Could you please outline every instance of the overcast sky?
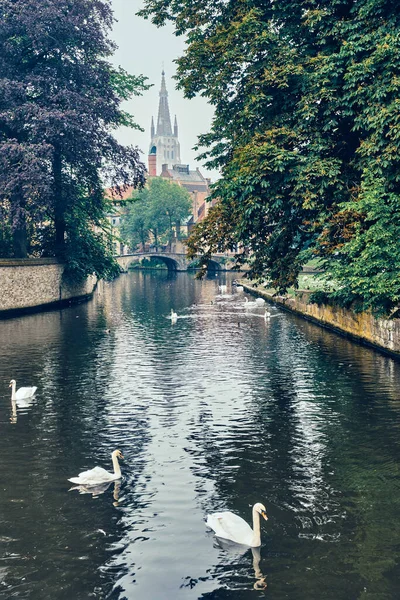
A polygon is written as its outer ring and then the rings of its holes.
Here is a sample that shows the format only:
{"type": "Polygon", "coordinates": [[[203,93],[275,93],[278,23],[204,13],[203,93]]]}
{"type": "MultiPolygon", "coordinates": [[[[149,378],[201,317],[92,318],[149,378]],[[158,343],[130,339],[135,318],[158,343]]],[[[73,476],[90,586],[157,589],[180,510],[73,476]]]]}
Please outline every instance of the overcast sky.
{"type": "Polygon", "coordinates": [[[173,35],[173,28],[168,25],[162,28],[158,28],[134,14],[143,6],[141,0],[112,0],[112,5],[117,22],[114,27],[113,37],[118,46],[114,59],[115,64],[120,65],[129,73],[146,75],[154,86],[141,97],[134,97],[125,107],[135,118],[136,122],[144,128],[144,133],[125,128],[117,132],[120,143],[137,145],[144,153],[143,157],[147,166],[147,157],[150,141],[150,126],[152,114],[157,119],[159,92],[161,81],[161,73],[163,66],[166,74],[166,82],[169,95],[169,105],[172,122],[176,113],[178,121],[182,163],[189,163],[191,170],[200,167],[203,173],[214,180],[217,176],[217,172],[207,172],[195,158],[196,154],[192,148],[196,143],[198,134],[208,131],[212,117],[212,109],[202,97],[189,100],[183,98],[182,92],[175,89],[175,82],[172,78],[176,70],[173,60],[182,54],[185,46],[183,37],[178,38],[173,35]]]}

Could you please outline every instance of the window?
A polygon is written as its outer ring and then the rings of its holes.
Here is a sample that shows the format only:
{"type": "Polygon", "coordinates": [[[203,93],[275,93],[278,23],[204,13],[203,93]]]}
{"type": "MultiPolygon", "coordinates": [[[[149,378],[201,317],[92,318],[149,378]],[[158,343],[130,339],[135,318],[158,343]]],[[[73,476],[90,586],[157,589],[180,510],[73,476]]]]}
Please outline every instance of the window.
{"type": "Polygon", "coordinates": [[[174,159],[174,151],[171,151],[171,159],[174,159]]]}
{"type": "Polygon", "coordinates": [[[167,152],[167,157],[168,159],[170,154],[168,150],[167,152]]]}

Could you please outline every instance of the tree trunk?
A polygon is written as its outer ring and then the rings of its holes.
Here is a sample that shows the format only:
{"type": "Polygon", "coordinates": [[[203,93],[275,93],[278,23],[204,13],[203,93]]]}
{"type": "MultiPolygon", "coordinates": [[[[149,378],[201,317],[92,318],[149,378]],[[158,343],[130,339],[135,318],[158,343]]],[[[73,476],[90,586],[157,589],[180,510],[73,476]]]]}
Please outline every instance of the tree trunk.
{"type": "Polygon", "coordinates": [[[27,233],[25,223],[13,231],[13,253],[15,258],[27,258],[28,252],[28,248],[27,233]]]}
{"type": "Polygon", "coordinates": [[[171,252],[172,248],[172,242],[173,234],[172,221],[171,217],[168,213],[170,227],[169,240],[169,252],[171,252]]]}
{"type": "Polygon", "coordinates": [[[54,146],[53,165],[54,197],[54,214],[55,236],[55,250],[56,256],[63,256],[65,241],[65,232],[66,228],[65,221],[65,207],[62,195],[62,158],[60,149],[58,145],[54,146]]]}
{"type": "Polygon", "coordinates": [[[13,208],[11,211],[11,226],[12,232],[13,254],[14,258],[27,258],[28,252],[28,244],[26,224],[26,218],[24,208],[24,200],[20,198],[13,198],[13,208]]]}

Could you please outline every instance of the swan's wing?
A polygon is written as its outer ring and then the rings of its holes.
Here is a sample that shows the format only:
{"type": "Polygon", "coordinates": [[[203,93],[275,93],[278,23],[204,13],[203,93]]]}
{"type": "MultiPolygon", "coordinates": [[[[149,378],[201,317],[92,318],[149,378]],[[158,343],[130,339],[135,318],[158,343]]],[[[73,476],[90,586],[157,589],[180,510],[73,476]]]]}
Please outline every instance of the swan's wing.
{"type": "Polygon", "coordinates": [[[113,474],[100,467],[96,467],[92,469],[82,472],[76,477],[70,478],[69,481],[76,484],[90,485],[94,485],[108,481],[110,481],[115,478],[113,474]]]}
{"type": "Polygon", "coordinates": [[[253,531],[246,521],[245,521],[240,517],[228,511],[229,512],[215,513],[207,516],[207,525],[214,530],[217,536],[226,539],[234,541],[234,542],[246,545],[250,545],[253,537],[253,531]]]}
{"type": "Polygon", "coordinates": [[[23,388],[19,388],[16,392],[15,397],[16,400],[20,400],[32,397],[35,393],[37,389],[37,387],[21,387],[23,388]]]}
{"type": "Polygon", "coordinates": [[[33,398],[34,397],[26,397],[28,398],[20,399],[16,399],[16,403],[19,409],[20,408],[28,408],[32,406],[33,398]]]}

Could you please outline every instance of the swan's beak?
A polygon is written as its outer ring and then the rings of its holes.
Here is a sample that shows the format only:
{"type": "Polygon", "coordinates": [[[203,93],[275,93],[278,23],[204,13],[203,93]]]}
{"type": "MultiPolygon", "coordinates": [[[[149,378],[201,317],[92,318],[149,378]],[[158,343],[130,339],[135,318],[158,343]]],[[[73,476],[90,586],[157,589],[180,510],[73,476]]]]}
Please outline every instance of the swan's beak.
{"type": "Polygon", "coordinates": [[[262,517],[266,520],[268,520],[268,517],[265,511],[262,510],[261,513],[262,517]]]}
{"type": "Polygon", "coordinates": [[[124,459],[124,457],[122,453],[120,453],[119,457],[120,459],[124,459]]]}

